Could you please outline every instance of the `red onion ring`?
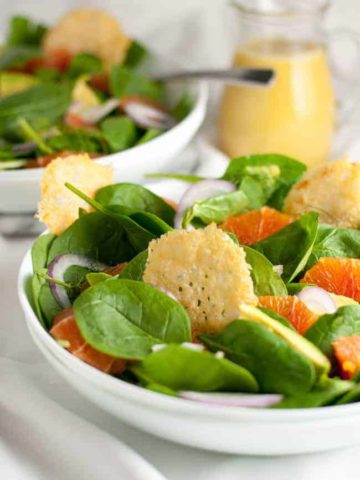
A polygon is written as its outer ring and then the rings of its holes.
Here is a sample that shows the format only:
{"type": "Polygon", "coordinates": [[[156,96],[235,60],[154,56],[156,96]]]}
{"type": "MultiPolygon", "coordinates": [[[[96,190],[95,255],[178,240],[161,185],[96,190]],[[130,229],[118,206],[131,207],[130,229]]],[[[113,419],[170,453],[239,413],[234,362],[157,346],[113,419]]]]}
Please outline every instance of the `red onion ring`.
{"type": "MultiPolygon", "coordinates": [[[[77,266],[86,267],[95,271],[101,271],[109,266],[85,256],[74,254],[64,254],[56,257],[51,263],[48,269],[48,275],[55,280],[64,282],[64,275],[67,269],[71,266],[77,266]]],[[[50,282],[50,288],[59,305],[65,308],[69,307],[71,304],[66,288],[53,282],[50,282]]]]}
{"type": "Polygon", "coordinates": [[[318,314],[333,313],[337,310],[336,304],[330,294],[325,290],[319,287],[311,287],[304,287],[296,296],[306,305],[308,309],[318,314]]]}

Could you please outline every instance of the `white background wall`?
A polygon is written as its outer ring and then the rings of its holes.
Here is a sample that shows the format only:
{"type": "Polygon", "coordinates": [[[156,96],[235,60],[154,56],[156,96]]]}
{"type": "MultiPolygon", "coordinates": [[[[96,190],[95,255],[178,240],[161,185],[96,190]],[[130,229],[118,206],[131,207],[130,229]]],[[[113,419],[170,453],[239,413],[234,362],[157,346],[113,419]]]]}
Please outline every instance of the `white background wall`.
{"type": "MultiPolygon", "coordinates": [[[[42,20],[51,22],[68,9],[83,6],[97,5],[107,8],[119,17],[130,34],[146,41],[150,45],[155,49],[178,59],[178,61],[188,65],[216,66],[225,65],[229,60],[232,42],[230,25],[236,15],[227,5],[227,0],[79,0],[0,0],[0,33],[4,33],[7,19],[10,15],[17,12],[28,13],[42,20]]],[[[360,33],[360,0],[332,0],[332,6],[326,22],[327,26],[339,26],[356,29],[360,33]]]]}

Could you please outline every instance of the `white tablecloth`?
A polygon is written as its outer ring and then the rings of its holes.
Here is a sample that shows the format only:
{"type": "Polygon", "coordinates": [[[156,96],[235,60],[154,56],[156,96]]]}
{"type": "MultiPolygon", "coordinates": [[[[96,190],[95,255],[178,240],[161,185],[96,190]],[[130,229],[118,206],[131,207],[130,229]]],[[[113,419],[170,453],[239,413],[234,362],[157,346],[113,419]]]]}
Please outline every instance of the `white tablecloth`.
{"type": "MultiPolygon", "coordinates": [[[[232,456],[206,452],[175,445],[128,427],[83,399],[48,365],[33,343],[27,331],[17,298],[16,277],[21,258],[32,243],[31,239],[6,241],[0,238],[0,480],[125,480],[142,477],[137,472],[124,470],[119,457],[123,441],[150,462],[169,480],[262,480],[266,479],[279,480],[358,480],[360,476],[360,447],[346,450],[314,455],[271,458],[232,456]]],[[[112,8],[124,21],[131,32],[144,39],[160,52],[177,56],[178,60],[189,65],[213,66],[226,64],[230,55],[231,37],[226,26],[222,0],[146,0],[110,0],[101,3],[112,8]],[[162,29],[157,25],[162,21],[162,29]]],[[[1,13],[0,28],[4,25],[6,15],[14,11],[32,12],[44,19],[49,19],[74,5],[100,3],[92,1],[67,1],[11,0],[0,0],[1,13]]],[[[328,22],[356,26],[359,7],[357,0],[343,2],[339,0],[328,22]]]]}

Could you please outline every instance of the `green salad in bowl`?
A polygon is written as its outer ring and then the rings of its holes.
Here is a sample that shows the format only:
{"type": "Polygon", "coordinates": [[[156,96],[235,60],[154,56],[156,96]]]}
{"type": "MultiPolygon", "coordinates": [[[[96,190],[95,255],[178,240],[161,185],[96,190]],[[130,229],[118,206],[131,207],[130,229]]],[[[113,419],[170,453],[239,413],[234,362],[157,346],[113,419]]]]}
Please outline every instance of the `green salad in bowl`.
{"type": "Polygon", "coordinates": [[[187,116],[193,106],[192,94],[182,92],[175,101],[169,100],[164,84],[148,76],[146,64],[150,62],[148,49],[138,41],[128,38],[115,18],[102,10],[82,9],[69,12],[55,25],[51,27],[35,23],[27,17],[19,16],[11,18],[5,40],[0,52],[0,170],[11,170],[46,166],[52,159],[61,156],[65,157],[75,152],[85,152],[94,158],[124,151],[132,147],[144,144],[166,132],[187,116]]]}
{"type": "Polygon", "coordinates": [[[360,166],[343,161],[325,164],[308,171],[301,162],[278,154],[246,156],[232,160],[221,178],[211,179],[180,175],[161,175],[185,182],[182,195],[177,204],[138,184],[124,183],[110,184],[107,169],[81,156],[75,156],[66,168],[61,160],[53,161],[45,171],[39,215],[50,231],[37,239],[32,248],[33,271],[31,293],[38,320],[60,346],[90,365],[125,382],[167,395],[215,406],[271,408],[275,409],[320,407],[360,401],[360,217],[356,211],[360,166]],[[343,207],[328,197],[330,191],[335,199],[342,190],[347,192],[343,207]],[[89,178],[80,183],[81,171],[88,171],[89,178]]]}

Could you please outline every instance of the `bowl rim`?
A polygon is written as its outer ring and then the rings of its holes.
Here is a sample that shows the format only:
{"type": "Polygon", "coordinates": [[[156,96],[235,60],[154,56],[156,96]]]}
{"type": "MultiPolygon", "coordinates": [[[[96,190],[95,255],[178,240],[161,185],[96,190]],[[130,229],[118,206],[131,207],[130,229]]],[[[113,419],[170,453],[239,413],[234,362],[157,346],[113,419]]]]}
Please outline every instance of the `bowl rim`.
{"type": "MultiPolygon", "coordinates": [[[[166,142],[170,142],[173,137],[179,135],[191,123],[199,116],[205,115],[205,110],[209,96],[209,85],[204,81],[195,81],[193,80],[188,83],[195,89],[195,101],[192,109],[184,118],[173,127],[150,141],[140,145],[136,145],[123,151],[113,153],[96,158],[94,161],[101,164],[113,164],[114,160],[126,162],[130,160],[132,164],[137,159],[126,159],[126,156],[137,156],[140,158],[149,154],[148,150],[156,148],[166,142]],[[121,156],[125,157],[122,160],[121,156]]],[[[28,169],[7,170],[0,171],[0,181],[3,182],[16,180],[17,181],[26,181],[38,179],[43,175],[44,167],[28,169]]],[[[203,119],[201,119],[201,124],[203,119]]]]}
{"type": "Polygon", "coordinates": [[[224,420],[231,422],[245,421],[250,422],[254,421],[268,423],[299,422],[319,420],[339,420],[353,414],[360,414],[360,403],[310,408],[282,409],[262,409],[239,407],[228,407],[207,405],[180,398],[169,396],[134,385],[100,371],[79,359],[58,344],[42,326],[35,313],[26,292],[25,286],[31,275],[31,247],[23,258],[19,270],[17,283],[18,295],[28,328],[37,339],[62,366],[83,377],[96,387],[135,403],[141,404],[145,407],[169,413],[192,415],[198,419],[219,421],[224,420]]]}

